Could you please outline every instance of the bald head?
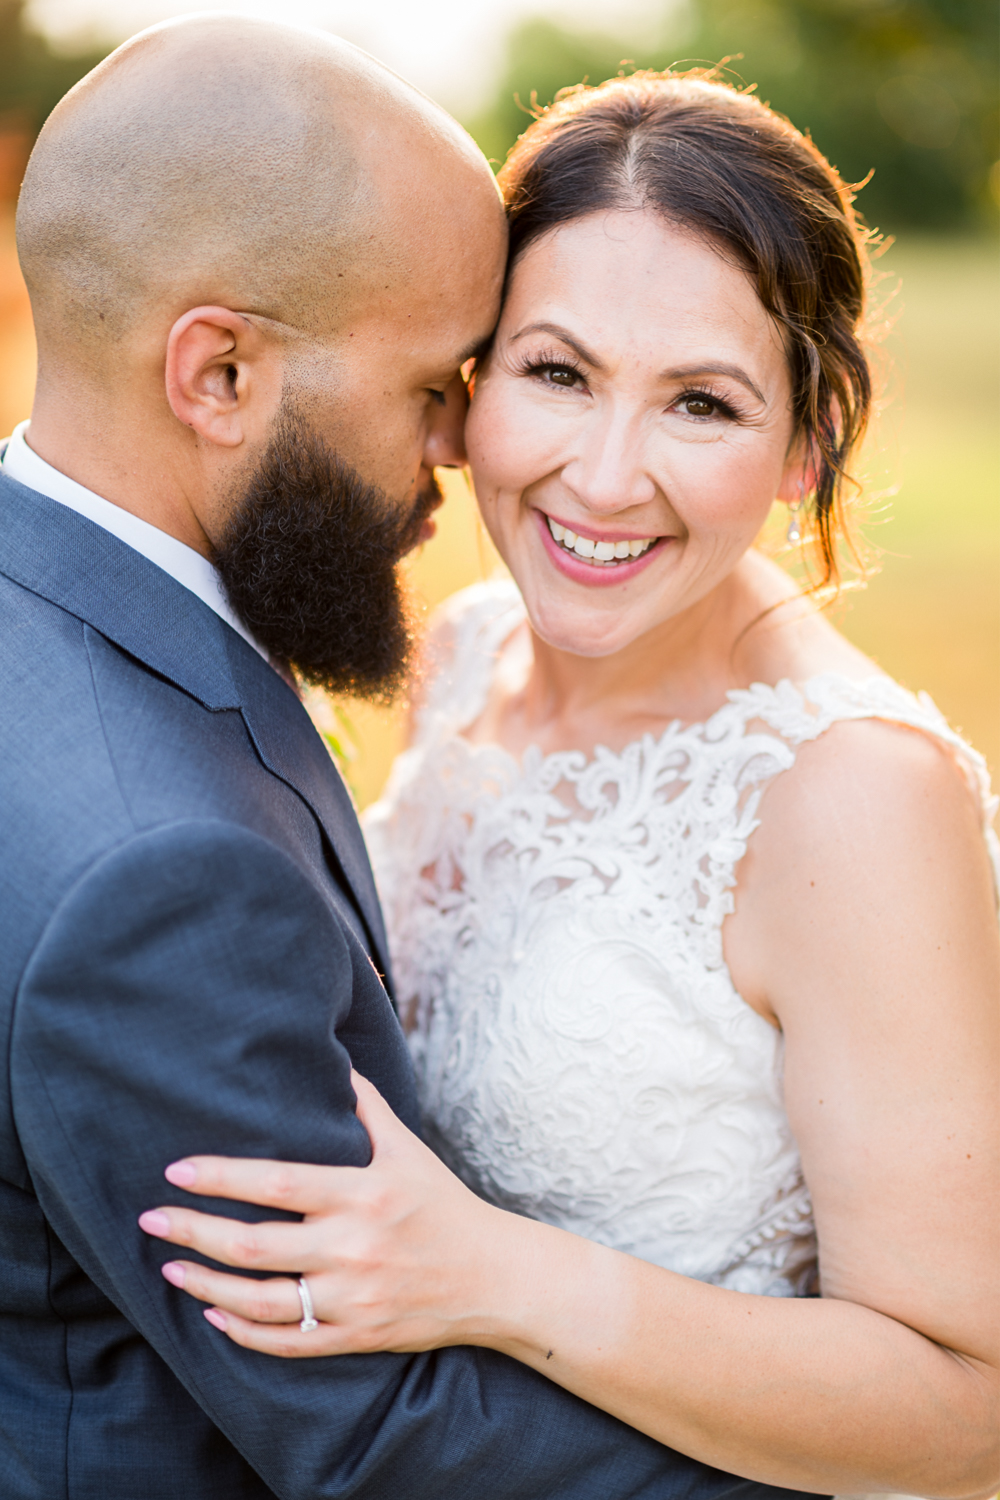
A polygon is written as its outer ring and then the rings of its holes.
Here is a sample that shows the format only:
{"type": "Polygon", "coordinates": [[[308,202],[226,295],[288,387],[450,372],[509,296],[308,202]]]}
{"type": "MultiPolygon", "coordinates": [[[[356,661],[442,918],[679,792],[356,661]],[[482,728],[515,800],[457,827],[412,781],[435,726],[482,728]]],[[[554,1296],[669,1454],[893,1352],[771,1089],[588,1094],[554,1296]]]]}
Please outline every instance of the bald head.
{"type": "Polygon", "coordinates": [[[35,314],[41,357],[98,367],[148,320],[167,325],[187,307],[217,302],[317,336],[334,329],[360,306],[436,255],[434,225],[444,210],[485,223],[499,216],[491,173],[474,144],[447,114],[363,52],[326,34],[229,16],[208,14],[150,29],[121,47],[71,91],[45,124],[29,163],[18,209],[18,247],[35,314]]]}

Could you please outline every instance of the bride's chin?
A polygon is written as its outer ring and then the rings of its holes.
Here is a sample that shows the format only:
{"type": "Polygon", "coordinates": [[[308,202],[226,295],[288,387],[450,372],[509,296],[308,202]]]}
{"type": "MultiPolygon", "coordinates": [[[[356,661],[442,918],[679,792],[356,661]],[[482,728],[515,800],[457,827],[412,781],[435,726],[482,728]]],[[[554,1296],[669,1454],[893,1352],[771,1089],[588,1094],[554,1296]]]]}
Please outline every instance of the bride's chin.
{"type": "Polygon", "coordinates": [[[563,608],[546,605],[535,608],[530,600],[525,600],[533,633],[548,646],[554,650],[585,658],[600,658],[613,655],[625,649],[643,632],[624,628],[620,617],[614,618],[605,612],[563,608]]]}

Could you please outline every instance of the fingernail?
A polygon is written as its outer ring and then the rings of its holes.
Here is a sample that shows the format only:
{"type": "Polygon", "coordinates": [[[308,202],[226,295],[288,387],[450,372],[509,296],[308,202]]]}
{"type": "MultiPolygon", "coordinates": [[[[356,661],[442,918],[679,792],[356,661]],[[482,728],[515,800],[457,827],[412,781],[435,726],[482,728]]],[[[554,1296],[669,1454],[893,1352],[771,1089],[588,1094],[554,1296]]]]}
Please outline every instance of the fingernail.
{"type": "Polygon", "coordinates": [[[216,1328],[221,1331],[225,1331],[227,1326],[225,1316],[215,1308],[204,1311],[204,1317],[216,1328]]]}
{"type": "Polygon", "coordinates": [[[168,1262],[161,1267],[161,1273],[173,1286],[183,1289],[185,1285],[186,1275],[184,1267],[180,1263],[168,1262]]]}
{"type": "Polygon", "coordinates": [[[170,1229],[170,1223],[168,1217],[160,1211],[146,1211],[139,1217],[138,1222],[140,1228],[154,1236],[163,1237],[168,1236],[170,1229]]]}
{"type": "Polygon", "coordinates": [[[176,1186],[183,1187],[190,1187],[195,1183],[197,1175],[196,1169],[190,1162],[179,1161],[170,1164],[165,1170],[164,1175],[169,1182],[176,1186]]]}

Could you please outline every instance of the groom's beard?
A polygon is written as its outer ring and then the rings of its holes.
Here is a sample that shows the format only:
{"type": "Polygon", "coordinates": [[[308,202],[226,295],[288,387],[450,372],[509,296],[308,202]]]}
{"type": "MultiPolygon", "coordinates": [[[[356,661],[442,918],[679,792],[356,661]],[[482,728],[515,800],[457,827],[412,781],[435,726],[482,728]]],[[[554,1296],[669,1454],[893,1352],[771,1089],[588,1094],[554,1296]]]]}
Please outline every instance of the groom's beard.
{"type": "Polygon", "coordinates": [[[407,678],[413,636],[396,564],[417,543],[425,519],[443,498],[435,480],[401,513],[379,487],[369,483],[339,457],[299,418],[288,414],[279,420],[266,449],[241,486],[232,516],[213,558],[234,611],[268,653],[308,682],[335,691],[389,702],[407,678]]]}

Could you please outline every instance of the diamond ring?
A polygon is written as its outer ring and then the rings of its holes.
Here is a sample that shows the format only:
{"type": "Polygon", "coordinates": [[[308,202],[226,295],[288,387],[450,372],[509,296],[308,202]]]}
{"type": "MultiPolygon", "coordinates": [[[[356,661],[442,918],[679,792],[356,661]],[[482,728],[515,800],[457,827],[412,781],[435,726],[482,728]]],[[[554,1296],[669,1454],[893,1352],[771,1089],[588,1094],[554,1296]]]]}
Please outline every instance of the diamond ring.
{"type": "Polygon", "coordinates": [[[297,1288],[303,1316],[299,1326],[301,1332],[306,1333],[313,1331],[320,1325],[315,1317],[313,1304],[310,1291],[304,1277],[300,1277],[297,1283],[297,1288]]]}

